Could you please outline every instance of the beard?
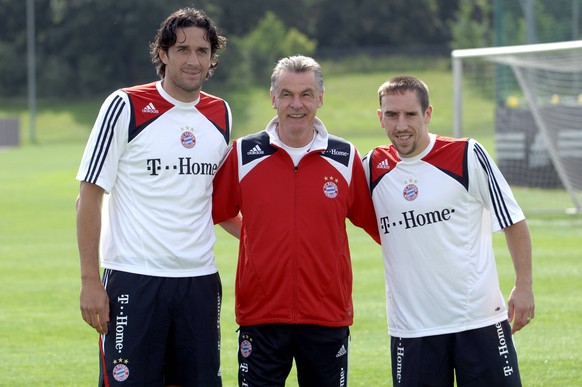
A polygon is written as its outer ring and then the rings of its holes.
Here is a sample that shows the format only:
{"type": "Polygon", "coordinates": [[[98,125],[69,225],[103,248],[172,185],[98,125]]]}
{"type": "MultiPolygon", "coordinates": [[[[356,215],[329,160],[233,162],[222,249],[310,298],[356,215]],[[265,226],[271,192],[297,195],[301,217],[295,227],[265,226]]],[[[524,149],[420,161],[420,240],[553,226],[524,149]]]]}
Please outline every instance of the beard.
{"type": "Polygon", "coordinates": [[[178,89],[185,93],[199,92],[208,77],[208,70],[202,70],[199,74],[198,78],[192,78],[180,70],[178,71],[166,72],[166,78],[178,89]]]}
{"type": "Polygon", "coordinates": [[[399,155],[403,156],[407,156],[413,154],[416,150],[417,146],[416,142],[414,142],[409,145],[405,146],[397,145],[395,143],[395,147],[399,154],[399,155]]]}

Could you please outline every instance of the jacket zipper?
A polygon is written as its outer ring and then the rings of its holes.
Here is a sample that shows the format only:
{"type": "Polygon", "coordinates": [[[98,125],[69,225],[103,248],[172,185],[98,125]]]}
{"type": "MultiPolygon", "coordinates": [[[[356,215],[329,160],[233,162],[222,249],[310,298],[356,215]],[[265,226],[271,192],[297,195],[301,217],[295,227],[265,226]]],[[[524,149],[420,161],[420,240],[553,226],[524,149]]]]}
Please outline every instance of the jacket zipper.
{"type": "Polygon", "coordinates": [[[293,173],[293,215],[294,219],[293,224],[293,231],[292,236],[293,240],[292,247],[293,245],[292,254],[292,269],[293,273],[292,294],[292,323],[295,324],[297,323],[297,265],[297,243],[298,211],[298,166],[294,166],[293,173]]]}

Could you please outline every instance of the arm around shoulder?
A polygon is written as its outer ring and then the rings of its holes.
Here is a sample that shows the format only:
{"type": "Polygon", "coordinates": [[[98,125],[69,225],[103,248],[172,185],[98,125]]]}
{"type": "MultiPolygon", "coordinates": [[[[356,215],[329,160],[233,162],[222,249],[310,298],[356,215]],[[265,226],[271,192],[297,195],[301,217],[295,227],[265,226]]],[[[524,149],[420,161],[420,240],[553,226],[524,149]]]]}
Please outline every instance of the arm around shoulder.
{"type": "Polygon", "coordinates": [[[223,229],[233,236],[238,239],[240,239],[241,234],[242,222],[242,216],[239,211],[239,214],[235,217],[227,220],[220,223],[219,224],[223,229]]]}

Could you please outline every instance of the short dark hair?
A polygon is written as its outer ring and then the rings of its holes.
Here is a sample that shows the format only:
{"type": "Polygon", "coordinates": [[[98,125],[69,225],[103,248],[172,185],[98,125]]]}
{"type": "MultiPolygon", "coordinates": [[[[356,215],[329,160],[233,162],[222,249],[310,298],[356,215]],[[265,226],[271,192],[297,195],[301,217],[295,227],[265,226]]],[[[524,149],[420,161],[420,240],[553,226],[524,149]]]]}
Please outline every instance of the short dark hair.
{"type": "Polygon", "coordinates": [[[156,65],[157,74],[162,78],[165,76],[165,70],[166,66],[159,57],[159,49],[166,51],[176,43],[177,37],[176,31],[180,28],[194,27],[198,27],[206,30],[205,38],[211,43],[211,61],[208,76],[209,78],[218,64],[218,56],[217,51],[226,47],[226,38],[218,33],[217,27],[213,21],[201,10],[187,7],[177,10],[166,18],[161,24],[155,36],[154,40],[150,45],[150,53],[152,62],[156,65]]]}
{"type": "Polygon", "coordinates": [[[378,94],[380,105],[383,95],[392,95],[398,93],[402,94],[407,91],[415,91],[421,106],[422,112],[425,112],[428,108],[430,104],[429,99],[429,93],[428,86],[421,80],[413,76],[407,75],[399,75],[390,79],[381,85],[378,90],[378,94]]]}

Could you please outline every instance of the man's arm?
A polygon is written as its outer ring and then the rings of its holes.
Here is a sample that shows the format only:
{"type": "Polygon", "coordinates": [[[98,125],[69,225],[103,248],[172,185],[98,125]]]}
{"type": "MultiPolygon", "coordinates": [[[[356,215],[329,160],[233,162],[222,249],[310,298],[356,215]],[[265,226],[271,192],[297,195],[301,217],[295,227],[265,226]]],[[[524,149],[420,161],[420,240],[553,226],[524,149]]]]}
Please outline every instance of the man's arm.
{"type": "Polygon", "coordinates": [[[352,174],[352,183],[350,187],[352,194],[352,198],[348,212],[348,217],[353,224],[363,229],[380,245],[381,241],[375,210],[367,180],[366,172],[362,161],[356,149],[356,156],[354,160],[352,174]]]}
{"type": "Polygon", "coordinates": [[[236,217],[232,218],[218,224],[223,228],[223,229],[236,238],[240,240],[242,223],[242,216],[239,211],[239,213],[236,217]]]}
{"type": "Polygon", "coordinates": [[[532,272],[532,248],[529,230],[526,221],[523,220],[504,229],[505,239],[512,259],[515,272],[515,285],[511,292],[508,302],[508,309],[509,319],[512,324],[512,333],[517,332],[526,325],[534,318],[535,312],[535,307],[532,283],[533,283],[532,272]]]}
{"type": "Polygon", "coordinates": [[[100,186],[85,182],[81,182],[80,191],[76,204],[77,216],[77,239],[80,258],[81,287],[80,296],[80,307],[83,319],[100,333],[106,334],[109,320],[109,299],[100,278],[99,261],[99,243],[101,227],[101,207],[104,191],[100,186]]]}

